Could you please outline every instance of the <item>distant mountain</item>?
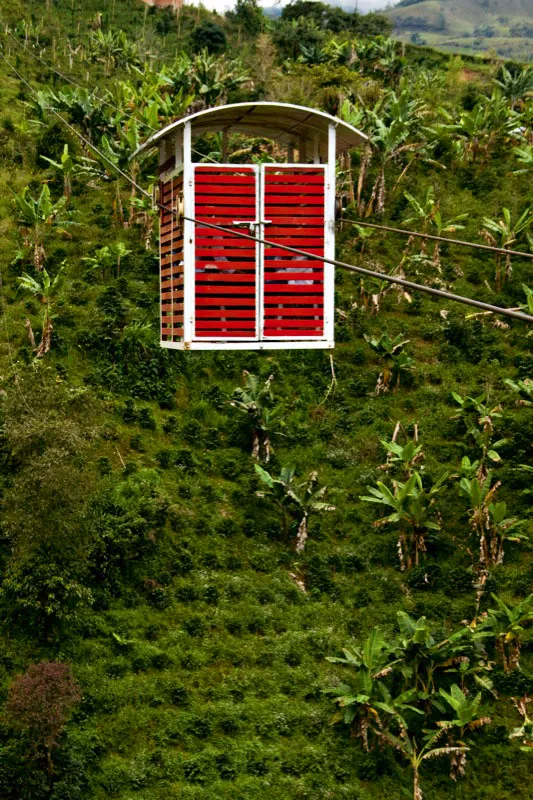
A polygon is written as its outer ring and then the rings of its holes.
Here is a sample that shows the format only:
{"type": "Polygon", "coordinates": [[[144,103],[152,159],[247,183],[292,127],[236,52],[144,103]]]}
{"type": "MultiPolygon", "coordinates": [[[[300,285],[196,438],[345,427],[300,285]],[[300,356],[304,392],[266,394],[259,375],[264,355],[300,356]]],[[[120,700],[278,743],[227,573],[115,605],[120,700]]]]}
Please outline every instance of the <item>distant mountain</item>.
{"type": "Polygon", "coordinates": [[[513,58],[527,61],[533,59],[533,0],[401,0],[396,6],[383,12],[394,22],[396,35],[404,41],[463,51],[493,51],[505,58],[513,58]]]}

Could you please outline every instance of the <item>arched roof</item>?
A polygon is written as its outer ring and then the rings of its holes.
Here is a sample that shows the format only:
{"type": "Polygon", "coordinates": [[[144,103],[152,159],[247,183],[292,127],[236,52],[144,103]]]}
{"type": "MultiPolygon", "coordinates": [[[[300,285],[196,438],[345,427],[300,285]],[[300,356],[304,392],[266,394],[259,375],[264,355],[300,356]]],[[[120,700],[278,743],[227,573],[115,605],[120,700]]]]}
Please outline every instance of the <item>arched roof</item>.
{"type": "Polygon", "coordinates": [[[171,123],[150,137],[137,151],[135,155],[152,147],[190,122],[193,136],[214,132],[233,132],[274,139],[283,144],[293,144],[297,146],[301,138],[309,142],[318,139],[320,155],[327,156],[327,141],[329,124],[334,124],[336,128],[336,148],[338,154],[357,146],[368,140],[367,136],[351,125],[329,114],[312,108],[285,103],[269,102],[247,102],[227,105],[206,109],[171,123]]]}

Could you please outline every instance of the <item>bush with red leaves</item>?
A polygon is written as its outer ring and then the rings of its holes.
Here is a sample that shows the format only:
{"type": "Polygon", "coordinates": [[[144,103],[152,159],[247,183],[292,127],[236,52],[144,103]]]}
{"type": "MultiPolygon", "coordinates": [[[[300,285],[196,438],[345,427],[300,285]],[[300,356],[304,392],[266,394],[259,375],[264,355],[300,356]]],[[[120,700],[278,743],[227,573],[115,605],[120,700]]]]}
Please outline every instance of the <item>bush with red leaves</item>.
{"type": "Polygon", "coordinates": [[[10,686],[5,707],[5,717],[9,727],[28,736],[32,743],[32,748],[37,755],[45,752],[47,773],[51,778],[53,771],[52,753],[58,744],[60,736],[74,708],[81,699],[80,689],[71,672],[70,666],[59,662],[44,661],[30,666],[25,673],[14,678],[10,686]]]}

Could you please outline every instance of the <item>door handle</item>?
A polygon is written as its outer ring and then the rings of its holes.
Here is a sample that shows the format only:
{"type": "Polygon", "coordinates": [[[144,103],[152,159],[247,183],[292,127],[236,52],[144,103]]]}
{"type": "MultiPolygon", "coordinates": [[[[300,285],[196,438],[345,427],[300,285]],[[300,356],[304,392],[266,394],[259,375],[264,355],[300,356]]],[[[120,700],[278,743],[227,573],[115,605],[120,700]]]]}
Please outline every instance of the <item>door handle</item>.
{"type": "Polygon", "coordinates": [[[272,220],[233,220],[232,223],[233,226],[248,226],[251,232],[255,226],[262,224],[272,224],[272,220]]]}

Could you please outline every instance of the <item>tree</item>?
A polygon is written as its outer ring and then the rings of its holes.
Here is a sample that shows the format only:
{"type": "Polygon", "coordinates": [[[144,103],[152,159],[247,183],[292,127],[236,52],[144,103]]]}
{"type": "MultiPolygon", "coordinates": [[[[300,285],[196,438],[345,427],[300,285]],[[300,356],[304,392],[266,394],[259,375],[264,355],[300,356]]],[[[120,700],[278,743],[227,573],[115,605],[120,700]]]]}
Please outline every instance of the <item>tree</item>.
{"type": "Polygon", "coordinates": [[[266,463],[270,460],[271,446],[270,437],[274,413],[271,408],[274,401],[271,385],[274,379],[273,375],[269,376],[265,383],[261,385],[258,377],[245,370],[243,374],[244,386],[235,388],[230,402],[231,406],[246,414],[251,428],[252,446],[252,459],[257,460],[263,458],[266,463]]]}
{"type": "Polygon", "coordinates": [[[195,27],[191,37],[191,45],[194,53],[199,53],[205,51],[210,54],[218,54],[224,52],[227,47],[227,43],[226,36],[223,29],[215,23],[208,20],[203,20],[200,24],[195,27]]]}
{"type": "Polygon", "coordinates": [[[56,299],[60,289],[63,277],[64,261],[55,276],[52,279],[45,268],[42,269],[40,279],[35,278],[26,273],[18,278],[19,286],[24,290],[28,292],[38,299],[44,307],[42,322],[42,330],[40,343],[36,350],[36,357],[41,358],[50,351],[52,340],[53,325],[52,321],[53,317],[52,312],[53,303],[56,299]]]}
{"type": "Polygon", "coordinates": [[[44,754],[48,779],[51,787],[54,773],[53,755],[59,744],[61,735],[74,709],[81,699],[81,692],[69,666],[60,662],[44,661],[30,666],[25,673],[14,678],[10,686],[4,712],[8,726],[28,739],[34,756],[37,760],[44,754]]]}
{"type": "Polygon", "coordinates": [[[258,4],[256,0],[237,0],[234,10],[226,12],[226,17],[243,31],[247,35],[251,37],[255,37],[265,28],[265,17],[261,8],[258,4]]]}
{"type": "Polygon", "coordinates": [[[291,518],[297,528],[295,536],[295,552],[303,552],[308,535],[308,523],[310,514],[316,512],[326,512],[335,510],[335,506],[323,502],[328,490],[327,486],[318,488],[318,472],[312,472],[306,481],[298,485],[294,484],[295,470],[294,465],[282,468],[278,478],[274,478],[265,470],[256,464],[255,469],[262,483],[266,485],[267,489],[256,494],[260,497],[270,497],[281,513],[283,531],[286,536],[289,532],[291,518]]]}

